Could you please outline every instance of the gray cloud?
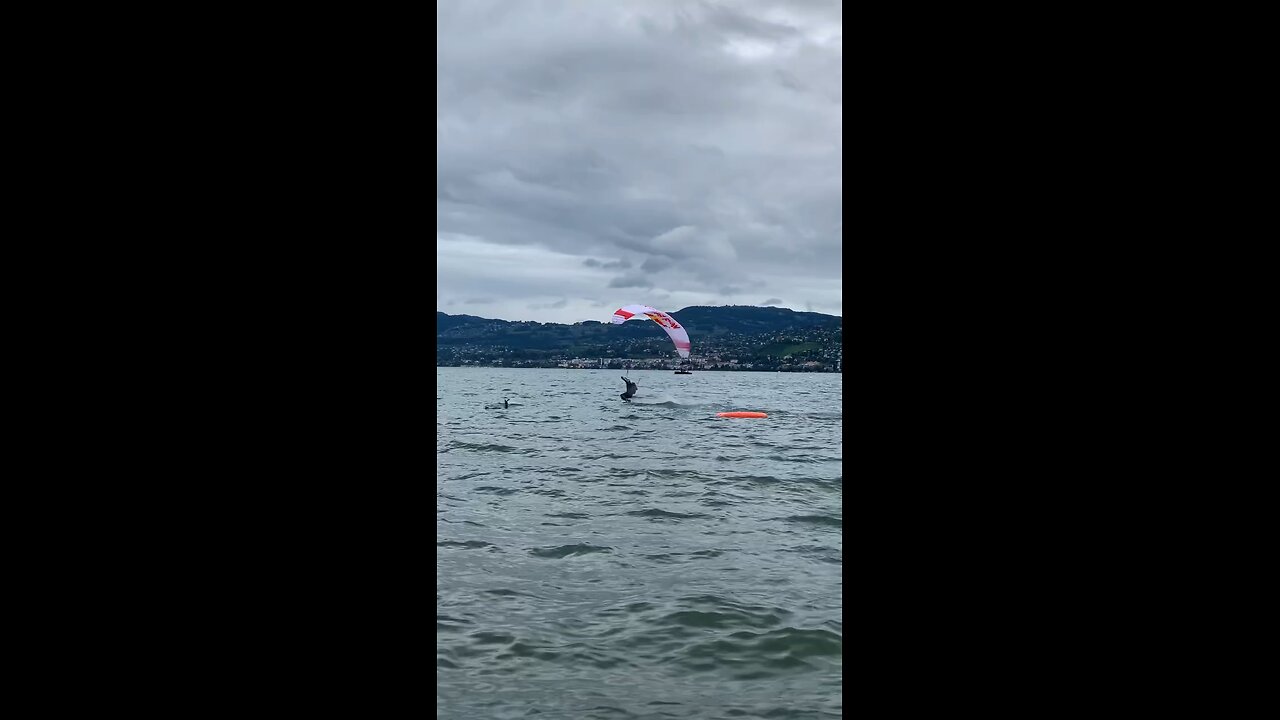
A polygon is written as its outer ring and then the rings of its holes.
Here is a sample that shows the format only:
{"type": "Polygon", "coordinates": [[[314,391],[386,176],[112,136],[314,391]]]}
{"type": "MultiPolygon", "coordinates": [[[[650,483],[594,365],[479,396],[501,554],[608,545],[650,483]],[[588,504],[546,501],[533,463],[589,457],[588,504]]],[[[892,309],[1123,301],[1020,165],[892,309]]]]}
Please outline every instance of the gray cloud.
{"type": "Polygon", "coordinates": [[[556,313],[536,313],[539,320],[576,319],[599,310],[591,302],[626,302],[608,288],[647,287],[666,293],[670,309],[706,302],[705,292],[746,286],[803,287],[817,310],[836,313],[841,305],[842,157],[842,10],[837,0],[742,0],[733,3],[642,0],[589,3],[568,2],[502,3],[491,0],[439,0],[437,7],[437,257],[438,304],[461,303],[480,292],[498,299],[485,310],[508,319],[534,319],[528,308],[567,297],[607,299],[570,301],[556,313]],[[649,278],[610,277],[601,270],[629,270],[637,265],[649,278]]]}
{"type": "Polygon", "coordinates": [[[607,270],[624,269],[629,269],[633,266],[628,260],[621,260],[606,262],[602,262],[592,258],[589,258],[583,261],[583,265],[588,267],[599,268],[607,270]]]}
{"type": "Polygon", "coordinates": [[[655,286],[648,278],[637,276],[621,276],[615,278],[608,283],[608,287],[613,288],[651,288],[655,286]]]}
{"type": "Polygon", "coordinates": [[[655,273],[665,270],[673,265],[674,261],[669,259],[657,256],[651,256],[645,260],[640,267],[641,270],[648,273],[655,273]]]}
{"type": "Polygon", "coordinates": [[[782,300],[778,298],[771,298],[765,300],[761,302],[761,306],[779,306],[783,304],[782,300]]]}

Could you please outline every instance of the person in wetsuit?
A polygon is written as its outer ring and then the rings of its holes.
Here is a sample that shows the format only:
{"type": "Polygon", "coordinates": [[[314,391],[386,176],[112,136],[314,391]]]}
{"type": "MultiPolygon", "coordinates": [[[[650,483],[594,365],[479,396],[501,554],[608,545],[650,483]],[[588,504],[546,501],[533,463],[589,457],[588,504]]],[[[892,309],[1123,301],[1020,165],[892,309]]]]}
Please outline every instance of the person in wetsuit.
{"type": "Polygon", "coordinates": [[[620,395],[623,401],[630,402],[630,398],[634,396],[638,391],[638,385],[623,375],[622,378],[626,384],[626,392],[620,395]]]}

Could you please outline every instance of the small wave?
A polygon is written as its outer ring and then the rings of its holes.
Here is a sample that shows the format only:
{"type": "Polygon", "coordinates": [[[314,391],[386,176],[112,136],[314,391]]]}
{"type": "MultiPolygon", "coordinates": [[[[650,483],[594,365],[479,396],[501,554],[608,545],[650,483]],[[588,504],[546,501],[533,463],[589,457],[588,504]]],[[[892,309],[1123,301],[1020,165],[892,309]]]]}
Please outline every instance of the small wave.
{"type": "Polygon", "coordinates": [[[481,631],[468,635],[473,644],[482,645],[500,644],[507,645],[514,643],[516,639],[515,636],[504,633],[481,631]]]}
{"type": "Polygon", "coordinates": [[[521,490],[514,488],[506,488],[486,485],[473,488],[477,492],[482,492],[505,496],[518,493],[521,490]]]}
{"type": "Polygon", "coordinates": [[[657,624],[699,628],[765,628],[779,625],[790,612],[784,609],[743,604],[714,595],[682,597],[680,603],[688,608],[670,613],[655,621],[657,624]]]}
{"type": "Polygon", "coordinates": [[[453,541],[437,541],[437,547],[449,547],[470,548],[497,547],[490,543],[482,541],[465,541],[461,542],[453,541]]]}
{"type": "Polygon", "coordinates": [[[766,459],[780,462],[795,463],[817,463],[831,461],[831,460],[840,461],[840,458],[830,458],[826,456],[818,456],[808,455],[792,456],[776,454],[766,456],[766,459]]]}
{"type": "Polygon", "coordinates": [[[641,557],[652,561],[666,564],[678,562],[681,553],[659,553],[655,554],[650,554],[642,555],[641,557]]]}
{"type": "Polygon", "coordinates": [[[510,645],[507,652],[497,655],[497,659],[505,659],[515,657],[519,657],[532,658],[546,660],[555,660],[559,658],[561,654],[544,649],[548,646],[536,645],[518,641],[510,645]]]}
{"type": "Polygon", "coordinates": [[[784,548],[783,551],[801,554],[810,557],[814,558],[820,561],[835,564],[842,564],[842,552],[840,549],[819,545],[802,545],[789,548],[784,548]]]}
{"type": "Polygon", "coordinates": [[[742,482],[762,484],[772,484],[784,482],[782,478],[766,475],[762,476],[752,475],[737,475],[733,476],[728,476],[724,479],[731,482],[742,482]]]}
{"type": "Polygon", "coordinates": [[[663,553],[649,554],[641,556],[645,559],[664,564],[669,564],[681,562],[686,562],[681,558],[713,558],[722,555],[722,551],[716,550],[705,550],[686,553],[663,553]]]}
{"type": "Polygon", "coordinates": [[[466,524],[475,526],[480,527],[488,527],[481,523],[475,521],[467,520],[457,521],[446,518],[439,518],[439,521],[442,522],[452,524],[466,524]]]}
{"type": "Polygon", "coordinates": [[[437,614],[437,631],[450,633],[455,632],[463,632],[465,628],[461,626],[468,625],[474,625],[472,621],[462,618],[455,618],[450,616],[437,614]]]}
{"type": "Polygon", "coordinates": [[[514,590],[502,588],[482,590],[481,593],[503,597],[524,597],[537,598],[535,595],[514,590]]]}
{"type": "Polygon", "coordinates": [[[742,630],[723,638],[686,646],[669,659],[689,670],[722,672],[726,669],[733,669],[735,679],[748,680],[768,678],[813,669],[813,661],[828,662],[842,655],[842,638],[837,634],[826,630],[785,627],[758,633],[742,630]]]}
{"type": "Polygon", "coordinates": [[[760,618],[741,613],[698,611],[689,610],[672,613],[662,618],[663,622],[697,628],[764,627],[777,624],[778,620],[772,617],[760,618]]]}
{"type": "MultiPolygon", "coordinates": [[[[623,615],[643,613],[655,609],[656,605],[643,601],[628,604],[620,608],[616,607],[610,608],[600,611],[600,614],[606,616],[623,615]]],[[[615,634],[622,628],[616,628],[609,634],[615,634]]]]}
{"type": "Polygon", "coordinates": [[[492,443],[474,443],[457,440],[450,440],[450,447],[457,449],[471,450],[483,452],[495,452],[514,453],[519,451],[514,447],[492,443]]]}
{"type": "Polygon", "coordinates": [[[753,636],[755,649],[769,653],[785,653],[797,658],[802,658],[842,655],[842,636],[835,632],[823,629],[799,629],[792,627],[788,627],[753,636]]]}
{"type": "Polygon", "coordinates": [[[780,519],[791,522],[806,523],[831,526],[839,528],[842,527],[842,518],[828,515],[799,515],[795,516],[790,516],[780,519]]]}
{"type": "Polygon", "coordinates": [[[612,548],[605,546],[596,546],[584,543],[531,549],[528,554],[538,557],[557,559],[580,555],[596,553],[607,553],[612,552],[612,548]]]}
{"type": "Polygon", "coordinates": [[[628,512],[626,515],[654,518],[692,519],[709,517],[707,515],[696,513],[687,514],[662,510],[657,508],[651,508],[642,510],[628,512]]]}

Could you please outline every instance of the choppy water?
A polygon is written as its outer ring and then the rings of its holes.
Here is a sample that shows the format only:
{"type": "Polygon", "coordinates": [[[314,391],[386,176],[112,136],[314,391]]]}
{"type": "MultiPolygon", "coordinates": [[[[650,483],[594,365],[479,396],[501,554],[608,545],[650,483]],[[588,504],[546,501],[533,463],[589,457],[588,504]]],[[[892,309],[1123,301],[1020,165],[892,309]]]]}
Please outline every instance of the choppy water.
{"type": "Polygon", "coordinates": [[[437,368],[437,708],[440,718],[839,718],[842,706],[842,508],[841,374],[626,372],[641,388],[632,405],[619,400],[624,387],[617,371],[462,368],[437,368]],[[757,410],[769,413],[768,419],[719,419],[715,411],[757,410]],[[508,409],[484,409],[505,396],[514,404],[508,409]]]}

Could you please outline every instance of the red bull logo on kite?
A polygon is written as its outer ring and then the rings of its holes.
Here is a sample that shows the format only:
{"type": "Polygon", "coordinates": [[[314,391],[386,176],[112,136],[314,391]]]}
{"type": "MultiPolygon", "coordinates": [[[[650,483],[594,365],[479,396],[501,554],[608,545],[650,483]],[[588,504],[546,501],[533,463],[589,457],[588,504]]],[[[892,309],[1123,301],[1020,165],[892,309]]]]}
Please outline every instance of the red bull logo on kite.
{"type": "Polygon", "coordinates": [[[645,313],[650,319],[662,326],[673,329],[679,329],[682,327],[672,318],[654,313],[645,313]]]}
{"type": "Polygon", "coordinates": [[[611,319],[611,324],[621,324],[634,319],[648,319],[656,323],[663,328],[674,343],[679,354],[683,357],[689,357],[690,346],[687,334],[683,327],[673,318],[658,309],[645,305],[627,305],[615,311],[611,319]]]}

